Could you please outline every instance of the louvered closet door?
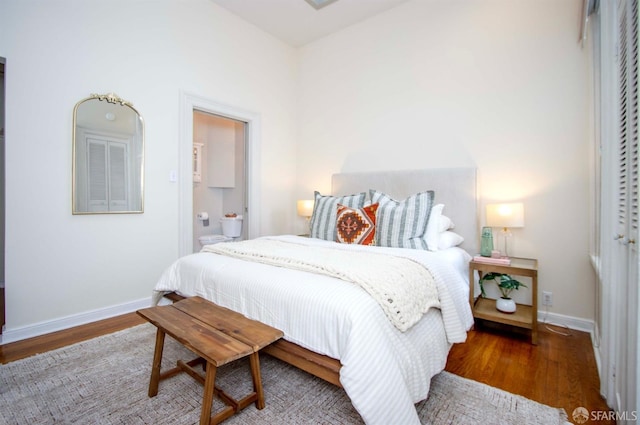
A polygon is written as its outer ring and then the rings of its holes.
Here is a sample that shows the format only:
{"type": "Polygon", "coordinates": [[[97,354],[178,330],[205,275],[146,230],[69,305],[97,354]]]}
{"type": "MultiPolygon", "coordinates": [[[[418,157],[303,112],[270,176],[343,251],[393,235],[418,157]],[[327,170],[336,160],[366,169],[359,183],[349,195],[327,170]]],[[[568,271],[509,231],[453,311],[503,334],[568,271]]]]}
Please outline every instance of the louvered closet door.
{"type": "Polygon", "coordinates": [[[87,147],[88,203],[89,211],[124,211],[128,209],[128,162],[128,145],[122,142],[98,137],[87,137],[87,147]]]}
{"type": "Polygon", "coordinates": [[[618,229],[617,268],[618,273],[617,304],[618,323],[627,325],[618,330],[617,341],[618,351],[615,381],[618,409],[623,412],[632,412],[638,408],[637,386],[640,381],[638,374],[638,300],[640,279],[638,275],[638,204],[639,200],[638,103],[638,0],[621,0],[618,4],[618,28],[619,50],[618,54],[619,90],[619,172],[617,225],[618,229]]]}
{"type": "Polygon", "coordinates": [[[108,158],[109,170],[109,211],[124,211],[128,209],[127,170],[127,145],[123,143],[109,142],[109,154],[108,158]]]}
{"type": "Polygon", "coordinates": [[[103,211],[107,210],[108,198],[108,188],[107,184],[108,180],[107,169],[107,145],[105,141],[92,138],[87,138],[87,160],[88,168],[87,172],[88,178],[88,201],[89,211],[103,211]]]}

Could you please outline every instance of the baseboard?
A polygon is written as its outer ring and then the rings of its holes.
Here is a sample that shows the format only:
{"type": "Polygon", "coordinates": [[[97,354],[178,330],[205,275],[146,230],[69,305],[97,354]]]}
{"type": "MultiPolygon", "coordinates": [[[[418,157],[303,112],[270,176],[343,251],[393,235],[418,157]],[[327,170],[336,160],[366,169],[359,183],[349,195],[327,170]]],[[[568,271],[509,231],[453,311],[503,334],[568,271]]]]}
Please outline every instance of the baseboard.
{"type": "Polygon", "coordinates": [[[590,334],[593,332],[594,326],[593,320],[564,315],[545,311],[538,311],[538,322],[539,326],[546,323],[552,325],[565,326],[571,329],[586,332],[590,334]]]}
{"type": "Polygon", "coordinates": [[[0,336],[0,345],[50,333],[93,322],[132,312],[142,308],[151,306],[153,298],[149,297],[113,306],[86,312],[48,321],[38,323],[19,328],[11,329],[6,328],[0,336]]]}

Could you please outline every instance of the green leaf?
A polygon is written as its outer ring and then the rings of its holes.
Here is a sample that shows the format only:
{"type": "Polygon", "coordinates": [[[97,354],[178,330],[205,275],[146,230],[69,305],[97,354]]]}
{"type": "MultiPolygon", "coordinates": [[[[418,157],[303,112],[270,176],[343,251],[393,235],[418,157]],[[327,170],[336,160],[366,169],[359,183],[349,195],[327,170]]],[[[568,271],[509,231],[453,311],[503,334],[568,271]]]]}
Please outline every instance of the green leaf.
{"type": "Polygon", "coordinates": [[[519,289],[520,286],[525,287],[527,286],[510,276],[511,275],[500,273],[495,272],[491,272],[482,276],[479,282],[482,298],[487,297],[484,288],[484,282],[493,280],[497,284],[500,291],[505,298],[509,298],[509,295],[513,289],[519,289]]]}

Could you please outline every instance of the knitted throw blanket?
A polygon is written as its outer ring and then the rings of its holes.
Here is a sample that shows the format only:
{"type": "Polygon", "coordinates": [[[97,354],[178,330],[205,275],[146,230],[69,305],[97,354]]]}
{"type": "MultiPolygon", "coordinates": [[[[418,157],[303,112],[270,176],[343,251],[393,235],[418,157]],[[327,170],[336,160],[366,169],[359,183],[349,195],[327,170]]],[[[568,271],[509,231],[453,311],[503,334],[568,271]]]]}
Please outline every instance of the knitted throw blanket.
{"type": "Polygon", "coordinates": [[[276,240],[257,239],[238,242],[206,245],[201,252],[208,252],[271,265],[326,275],[359,285],[375,299],[394,326],[403,332],[418,322],[424,313],[431,307],[440,307],[437,288],[432,275],[426,267],[411,259],[402,257],[370,252],[339,250],[315,246],[311,246],[276,240]]]}

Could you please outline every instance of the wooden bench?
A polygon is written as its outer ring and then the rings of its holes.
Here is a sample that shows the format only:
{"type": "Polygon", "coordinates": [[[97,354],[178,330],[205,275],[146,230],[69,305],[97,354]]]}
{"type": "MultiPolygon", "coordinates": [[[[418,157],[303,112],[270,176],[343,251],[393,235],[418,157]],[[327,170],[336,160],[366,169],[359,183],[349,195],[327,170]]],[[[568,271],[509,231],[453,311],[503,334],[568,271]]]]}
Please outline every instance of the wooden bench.
{"type": "MultiPolygon", "coordinates": [[[[340,375],[341,364],[339,360],[320,354],[316,353],[284,339],[280,339],[264,348],[262,352],[281,360],[341,388],[340,375]]],[[[171,300],[173,302],[178,302],[186,298],[174,292],[164,294],[164,298],[171,300]]]]}
{"type": "Polygon", "coordinates": [[[217,424],[243,409],[252,403],[259,409],[263,409],[265,404],[260,372],[258,351],[284,336],[281,331],[259,322],[249,319],[238,313],[219,306],[199,297],[190,297],[171,305],[154,307],[138,310],[138,314],[157,327],[156,341],[149,388],[149,398],[157,395],[160,381],[180,373],[185,372],[204,385],[204,391],[200,424],[217,424]],[[215,385],[216,372],[218,367],[249,355],[254,391],[240,400],[236,400],[215,385]],[[179,359],[176,367],[161,373],[161,366],[165,334],[169,335],[200,357],[187,362],[179,359]],[[217,396],[229,406],[212,416],[213,395],[217,396]],[[194,367],[200,364],[205,365],[206,374],[204,378],[194,367]]]}

